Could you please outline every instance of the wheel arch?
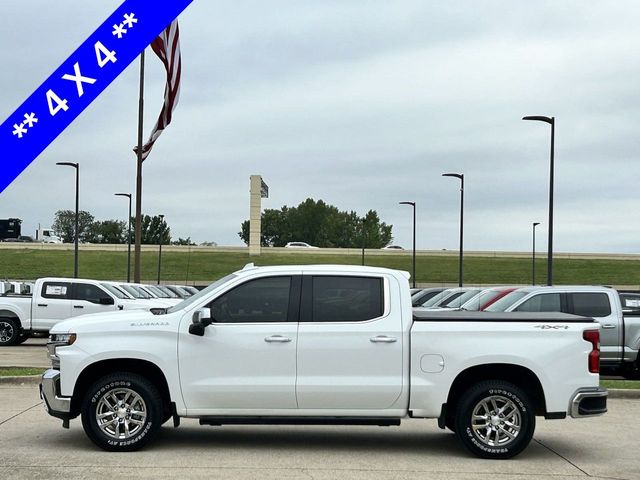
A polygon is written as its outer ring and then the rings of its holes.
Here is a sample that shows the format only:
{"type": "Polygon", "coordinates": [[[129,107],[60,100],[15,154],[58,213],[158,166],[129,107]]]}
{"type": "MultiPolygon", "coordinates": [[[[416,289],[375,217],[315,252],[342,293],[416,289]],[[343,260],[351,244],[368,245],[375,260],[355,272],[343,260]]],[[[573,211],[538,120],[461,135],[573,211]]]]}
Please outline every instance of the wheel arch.
{"type": "Polygon", "coordinates": [[[459,373],[452,384],[447,398],[446,409],[449,412],[454,412],[457,401],[468,388],[480,382],[488,380],[497,380],[506,381],[515,385],[524,391],[533,404],[533,408],[535,415],[544,415],[547,413],[546,406],[546,402],[542,385],[536,374],[529,369],[521,365],[497,363],[491,363],[470,367],[459,373]]]}
{"type": "Polygon", "coordinates": [[[172,410],[171,403],[172,402],[168,383],[164,372],[155,364],[147,360],[128,358],[120,358],[118,359],[108,359],[95,362],[85,367],[78,377],[75,383],[71,403],[71,418],[75,418],[81,411],[84,395],[89,387],[95,382],[103,376],[117,372],[124,372],[138,374],[150,380],[160,392],[162,397],[164,413],[166,416],[170,415],[172,410]]]}

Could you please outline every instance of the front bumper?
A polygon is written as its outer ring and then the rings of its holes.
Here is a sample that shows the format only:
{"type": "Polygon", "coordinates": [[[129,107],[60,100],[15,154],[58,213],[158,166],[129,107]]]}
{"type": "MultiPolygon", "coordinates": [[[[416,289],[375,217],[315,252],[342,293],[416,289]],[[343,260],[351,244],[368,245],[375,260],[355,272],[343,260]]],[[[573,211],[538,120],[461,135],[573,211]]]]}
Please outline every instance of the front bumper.
{"type": "Polygon", "coordinates": [[[54,417],[67,421],[71,418],[70,412],[71,408],[71,397],[60,397],[60,370],[48,369],[43,373],[39,387],[40,391],[40,396],[44,402],[47,412],[54,417]]]}
{"type": "Polygon", "coordinates": [[[602,415],[607,412],[607,402],[608,392],[605,388],[599,388],[583,389],[579,390],[575,393],[570,405],[570,416],[574,418],[579,418],[602,415]]]}

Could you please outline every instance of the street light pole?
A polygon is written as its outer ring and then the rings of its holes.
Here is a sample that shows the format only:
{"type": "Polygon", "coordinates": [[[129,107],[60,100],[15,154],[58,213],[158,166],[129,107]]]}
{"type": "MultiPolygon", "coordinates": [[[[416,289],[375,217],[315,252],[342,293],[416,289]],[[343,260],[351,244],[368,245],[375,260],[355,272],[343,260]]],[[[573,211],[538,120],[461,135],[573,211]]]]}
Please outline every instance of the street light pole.
{"type": "Polygon", "coordinates": [[[536,227],[541,223],[539,222],[535,222],[531,225],[533,226],[532,231],[533,229],[532,250],[532,285],[536,284],[535,278],[536,280],[536,264],[535,260],[536,244],[535,240],[536,234],[536,227]]]}
{"type": "Polygon", "coordinates": [[[164,215],[159,215],[160,220],[160,224],[159,229],[160,227],[159,244],[158,266],[157,277],[157,282],[158,286],[160,284],[161,272],[161,265],[162,245],[163,241],[164,227],[163,223],[164,215]]]}
{"type": "Polygon", "coordinates": [[[127,197],[129,202],[128,228],[128,241],[127,270],[127,282],[130,283],[131,281],[130,277],[131,269],[131,225],[132,203],[132,194],[128,193],[116,193],[113,195],[118,196],[127,197]]]}
{"type": "Polygon", "coordinates": [[[78,278],[78,259],[79,225],[79,163],[69,162],[57,162],[56,165],[65,166],[69,166],[75,168],[76,172],[75,199],[75,216],[74,239],[74,278],[78,278]]]}
{"type": "Polygon", "coordinates": [[[398,204],[405,205],[411,205],[413,208],[413,235],[412,256],[412,277],[413,281],[412,284],[413,288],[416,288],[416,203],[411,201],[403,201],[398,204]]]}
{"type": "Polygon", "coordinates": [[[366,241],[365,232],[366,234],[365,227],[365,217],[362,217],[362,249],[361,262],[362,266],[364,266],[365,256],[365,245],[366,241]]]}
{"type": "Polygon", "coordinates": [[[463,287],[463,225],[464,203],[464,174],[452,173],[446,173],[441,176],[450,177],[454,177],[459,179],[461,183],[460,192],[461,192],[460,207],[460,216],[459,249],[459,287],[463,287]]]}
{"type": "Polygon", "coordinates": [[[549,286],[553,285],[553,215],[554,193],[554,152],[555,130],[555,117],[537,116],[526,116],[522,118],[525,120],[541,121],[551,125],[550,165],[549,205],[548,224],[548,246],[547,269],[547,283],[549,286]]]}

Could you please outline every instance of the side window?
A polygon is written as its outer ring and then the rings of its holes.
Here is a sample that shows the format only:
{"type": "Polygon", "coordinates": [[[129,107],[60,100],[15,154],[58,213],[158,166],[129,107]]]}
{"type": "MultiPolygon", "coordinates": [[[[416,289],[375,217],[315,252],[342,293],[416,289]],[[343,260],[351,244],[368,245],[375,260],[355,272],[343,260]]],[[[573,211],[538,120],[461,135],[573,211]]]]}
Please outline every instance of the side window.
{"type": "Polygon", "coordinates": [[[561,302],[559,293],[551,293],[547,294],[542,294],[534,296],[527,300],[515,309],[515,311],[526,312],[561,312],[561,302]]]}
{"type": "Polygon", "coordinates": [[[381,316],[384,312],[382,279],[373,277],[323,276],[314,276],[312,286],[312,308],[311,321],[316,322],[356,322],[370,320],[381,316]]]}
{"type": "Polygon", "coordinates": [[[77,283],[73,285],[75,286],[74,300],[82,300],[87,301],[93,303],[100,303],[101,298],[109,297],[109,295],[97,286],[92,284],[77,283]]]}
{"type": "Polygon", "coordinates": [[[214,300],[208,306],[211,310],[212,320],[217,323],[253,323],[276,322],[287,322],[288,318],[289,302],[291,286],[291,276],[269,277],[252,280],[238,286],[214,300]]]}
{"type": "Polygon", "coordinates": [[[611,314],[610,302],[607,294],[603,293],[574,293],[570,294],[571,304],[573,307],[571,313],[582,316],[591,317],[604,317],[611,314]]]}
{"type": "Polygon", "coordinates": [[[71,299],[71,284],[64,282],[44,282],[42,286],[41,295],[43,298],[56,299],[71,299]]]}

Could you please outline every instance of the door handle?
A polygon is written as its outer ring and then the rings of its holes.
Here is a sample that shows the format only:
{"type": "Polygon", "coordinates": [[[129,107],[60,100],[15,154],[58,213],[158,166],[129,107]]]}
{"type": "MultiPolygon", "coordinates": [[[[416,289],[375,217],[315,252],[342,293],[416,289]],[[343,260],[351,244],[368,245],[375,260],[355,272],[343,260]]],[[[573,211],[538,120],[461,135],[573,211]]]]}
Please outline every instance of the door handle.
{"type": "Polygon", "coordinates": [[[370,338],[371,343],[394,343],[398,340],[394,337],[391,337],[383,335],[382,335],[370,338]]]}
{"type": "Polygon", "coordinates": [[[265,342],[272,343],[286,343],[291,342],[291,338],[280,335],[271,335],[273,336],[268,336],[264,338],[265,342]]]}
{"type": "Polygon", "coordinates": [[[84,307],[81,305],[74,305],[73,308],[79,309],[83,309],[84,307]]]}
{"type": "Polygon", "coordinates": [[[603,329],[611,329],[616,328],[616,325],[614,324],[604,324],[602,325],[601,325],[603,329]]]}
{"type": "Polygon", "coordinates": [[[37,304],[38,307],[46,307],[49,305],[47,304],[37,304]]]}

